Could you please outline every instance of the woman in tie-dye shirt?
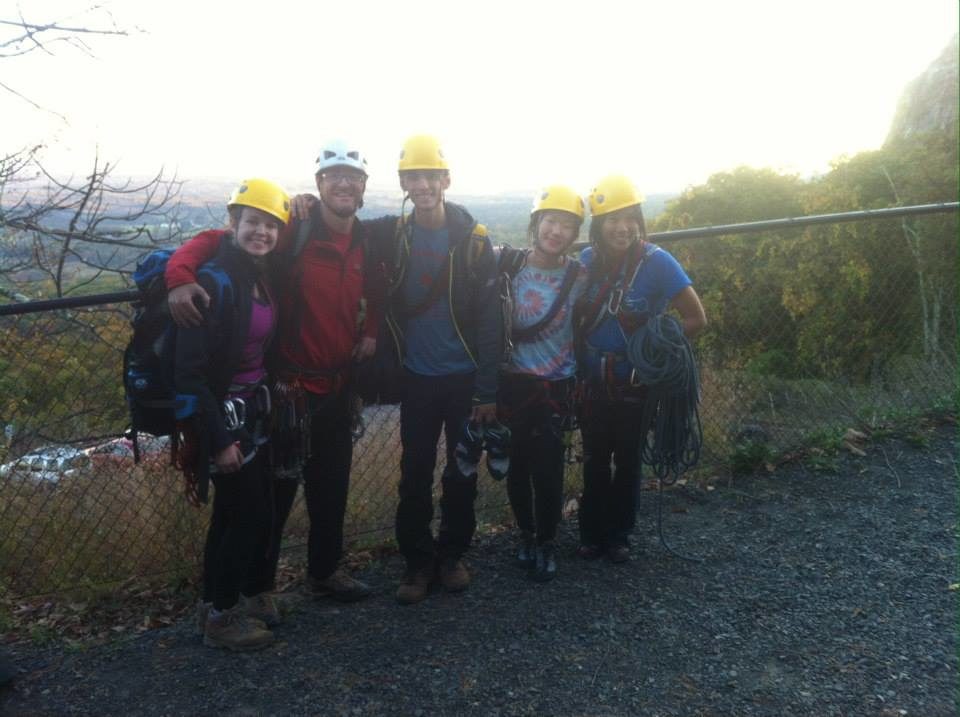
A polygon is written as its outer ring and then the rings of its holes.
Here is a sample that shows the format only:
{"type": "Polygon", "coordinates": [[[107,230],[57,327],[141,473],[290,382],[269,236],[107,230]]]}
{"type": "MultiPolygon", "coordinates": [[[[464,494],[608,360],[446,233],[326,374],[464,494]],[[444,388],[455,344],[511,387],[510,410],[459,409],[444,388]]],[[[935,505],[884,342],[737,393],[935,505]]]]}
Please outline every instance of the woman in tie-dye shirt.
{"type": "Polygon", "coordinates": [[[511,337],[513,347],[509,362],[504,366],[499,382],[498,413],[512,430],[510,466],[507,478],[508,497],[520,532],[517,560],[537,581],[546,582],[556,576],[555,540],[562,509],[565,446],[564,433],[572,427],[576,363],[574,352],[572,309],[584,286],[585,274],[579,262],[565,254],[577,237],[584,217],[584,202],[568,187],[557,185],[546,188],[535,200],[529,227],[531,249],[501,251],[500,267],[513,267],[511,285],[514,302],[511,337]]]}

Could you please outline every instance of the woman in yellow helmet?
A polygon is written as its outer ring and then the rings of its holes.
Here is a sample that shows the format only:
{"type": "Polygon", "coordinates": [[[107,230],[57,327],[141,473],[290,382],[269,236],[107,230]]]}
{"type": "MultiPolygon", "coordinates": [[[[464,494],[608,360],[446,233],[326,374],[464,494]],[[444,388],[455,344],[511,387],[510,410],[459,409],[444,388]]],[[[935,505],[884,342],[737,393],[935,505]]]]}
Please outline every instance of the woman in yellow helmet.
{"type": "Polygon", "coordinates": [[[204,593],[199,609],[205,645],[236,650],[260,649],[274,642],[269,626],[280,620],[269,593],[257,586],[265,570],[271,525],[272,500],[264,447],[268,435],[270,402],[263,359],[277,324],[277,308],[268,285],[264,258],[276,247],[280,233],[289,219],[290,201],[284,189],[265,179],[244,180],[228,200],[229,226],[227,230],[211,230],[204,235],[214,235],[220,247],[215,257],[201,266],[196,277],[211,299],[200,326],[177,329],[174,372],[175,386],[184,409],[177,412],[188,438],[181,459],[185,473],[193,479],[209,470],[215,491],[204,555],[204,593]]]}
{"type": "Polygon", "coordinates": [[[509,469],[506,476],[508,496],[520,533],[517,562],[530,570],[531,578],[542,583],[553,578],[557,570],[554,543],[562,509],[565,448],[564,433],[572,428],[573,396],[576,378],[572,317],[574,304],[584,286],[585,273],[579,261],[565,255],[578,236],[585,212],[583,200],[570,188],[558,184],[547,187],[535,198],[528,230],[532,248],[525,250],[501,249],[500,270],[510,276],[513,303],[510,358],[501,372],[498,396],[498,415],[509,425],[512,434],[509,469]]]}
{"type": "Polygon", "coordinates": [[[591,245],[580,255],[588,273],[587,286],[577,308],[578,357],[585,388],[580,422],[584,453],[584,489],[579,509],[580,557],[593,559],[605,553],[613,563],[630,560],[628,536],[635,524],[635,507],[638,493],[641,443],[646,438],[641,420],[646,392],[627,356],[630,336],[650,318],[672,309],[678,313],[684,335],[692,338],[707,325],[703,307],[689,277],[674,257],[665,250],[646,241],[646,230],[641,205],[643,198],[628,178],[614,174],[600,181],[589,196],[592,219],[589,233],[591,245]]]}

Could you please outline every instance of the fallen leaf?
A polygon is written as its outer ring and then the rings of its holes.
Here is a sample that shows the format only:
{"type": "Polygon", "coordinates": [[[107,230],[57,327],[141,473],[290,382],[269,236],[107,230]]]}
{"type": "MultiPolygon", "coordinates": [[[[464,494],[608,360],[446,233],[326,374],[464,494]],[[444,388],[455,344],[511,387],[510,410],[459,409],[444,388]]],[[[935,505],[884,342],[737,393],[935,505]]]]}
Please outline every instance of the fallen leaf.
{"type": "Polygon", "coordinates": [[[854,445],[848,441],[844,441],[844,446],[847,450],[856,455],[863,457],[867,455],[865,451],[854,445]]]}
{"type": "Polygon", "coordinates": [[[845,440],[857,442],[866,441],[868,437],[867,435],[863,433],[852,428],[848,428],[844,436],[845,440]]]}

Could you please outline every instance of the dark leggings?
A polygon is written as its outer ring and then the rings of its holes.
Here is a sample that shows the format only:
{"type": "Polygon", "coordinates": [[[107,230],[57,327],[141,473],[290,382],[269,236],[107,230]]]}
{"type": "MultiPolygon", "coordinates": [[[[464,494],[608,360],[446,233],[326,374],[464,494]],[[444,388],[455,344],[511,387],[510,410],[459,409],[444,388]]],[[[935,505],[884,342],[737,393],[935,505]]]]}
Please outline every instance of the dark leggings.
{"type": "Polygon", "coordinates": [[[510,504],[519,528],[536,534],[537,544],[554,541],[562,514],[565,450],[561,421],[556,404],[549,403],[550,391],[545,392],[541,381],[532,382],[518,377],[501,376],[500,410],[511,430],[510,467],[507,478],[507,490],[510,504]]]}
{"type": "Polygon", "coordinates": [[[590,400],[585,403],[581,425],[584,454],[583,475],[584,487],[579,510],[579,523],[581,542],[586,545],[628,545],[628,535],[635,526],[636,506],[639,484],[641,428],[643,403],[599,400],[590,400]],[[614,467],[611,472],[611,457],[614,467]]]}
{"type": "Polygon", "coordinates": [[[248,595],[257,594],[256,581],[257,566],[264,560],[270,538],[271,510],[270,482],[266,471],[265,451],[261,451],[237,473],[211,475],[215,490],[212,512],[204,552],[203,598],[219,610],[229,609],[237,604],[241,591],[248,595]]]}

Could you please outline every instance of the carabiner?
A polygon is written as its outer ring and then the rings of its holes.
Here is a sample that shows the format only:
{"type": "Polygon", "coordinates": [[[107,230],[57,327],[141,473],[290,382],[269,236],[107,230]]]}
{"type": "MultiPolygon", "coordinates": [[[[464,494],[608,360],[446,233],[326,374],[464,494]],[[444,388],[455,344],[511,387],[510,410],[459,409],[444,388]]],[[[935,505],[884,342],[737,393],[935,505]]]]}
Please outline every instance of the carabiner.
{"type": "Polygon", "coordinates": [[[240,398],[232,398],[224,401],[225,427],[230,431],[234,431],[241,428],[245,425],[246,417],[246,408],[244,400],[240,398]]]}
{"type": "Polygon", "coordinates": [[[610,315],[616,315],[620,309],[624,293],[622,287],[617,287],[611,291],[610,295],[607,302],[607,310],[610,315]]]}

